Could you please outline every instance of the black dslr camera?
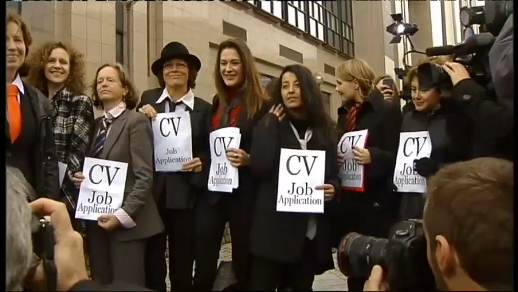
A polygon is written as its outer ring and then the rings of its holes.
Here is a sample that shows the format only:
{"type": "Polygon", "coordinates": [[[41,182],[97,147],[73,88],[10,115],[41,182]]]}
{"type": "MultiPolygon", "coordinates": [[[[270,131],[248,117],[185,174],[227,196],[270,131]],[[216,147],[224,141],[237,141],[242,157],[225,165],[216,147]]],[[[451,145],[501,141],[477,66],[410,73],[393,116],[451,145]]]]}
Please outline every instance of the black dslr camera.
{"type": "Polygon", "coordinates": [[[410,220],[396,223],[391,229],[389,239],[364,236],[357,233],[349,233],[342,239],[338,247],[337,258],[340,271],[347,277],[359,277],[368,278],[374,265],[380,265],[384,271],[391,291],[436,291],[435,281],[434,276],[427,260],[426,252],[426,240],[423,227],[421,220],[410,220]]]}

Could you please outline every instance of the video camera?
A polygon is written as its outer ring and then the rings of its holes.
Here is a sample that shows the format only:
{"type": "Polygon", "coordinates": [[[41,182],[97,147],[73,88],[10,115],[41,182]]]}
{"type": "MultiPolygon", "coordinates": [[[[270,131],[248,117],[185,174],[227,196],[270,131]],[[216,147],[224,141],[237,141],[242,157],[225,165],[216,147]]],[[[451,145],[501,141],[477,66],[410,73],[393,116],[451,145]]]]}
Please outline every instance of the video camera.
{"type": "MultiPolygon", "coordinates": [[[[488,54],[495,40],[502,28],[509,15],[513,13],[513,1],[487,1],[484,7],[462,7],[460,14],[460,19],[462,24],[465,28],[465,32],[475,24],[481,26],[482,33],[471,36],[465,39],[463,43],[455,46],[447,46],[427,48],[425,52],[427,56],[452,56],[452,61],[460,63],[464,65],[473,80],[483,86],[490,91],[493,89],[491,81],[489,66],[488,54]]],[[[451,81],[448,74],[438,64],[432,63],[425,63],[418,66],[417,71],[419,84],[424,88],[446,88],[451,87],[451,81]]]]}
{"type": "Polygon", "coordinates": [[[380,265],[383,269],[389,286],[391,291],[436,291],[435,278],[427,260],[427,244],[421,219],[397,222],[391,229],[388,239],[361,235],[357,233],[350,233],[343,237],[338,247],[337,256],[338,265],[341,272],[348,277],[359,277],[368,278],[374,265],[380,265]]]}

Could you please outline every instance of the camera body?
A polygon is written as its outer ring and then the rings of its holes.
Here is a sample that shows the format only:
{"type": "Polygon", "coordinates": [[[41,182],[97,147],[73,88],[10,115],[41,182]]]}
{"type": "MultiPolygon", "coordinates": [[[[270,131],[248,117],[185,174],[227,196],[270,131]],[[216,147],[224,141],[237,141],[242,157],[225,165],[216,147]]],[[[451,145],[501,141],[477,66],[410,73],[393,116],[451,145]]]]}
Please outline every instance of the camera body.
{"type": "Polygon", "coordinates": [[[338,247],[337,259],[340,271],[347,277],[359,277],[368,278],[374,265],[380,265],[385,272],[386,278],[391,291],[411,290],[420,291],[436,291],[435,284],[435,279],[427,259],[427,244],[421,219],[397,222],[391,229],[388,239],[361,235],[357,233],[349,233],[342,239],[338,247]]]}

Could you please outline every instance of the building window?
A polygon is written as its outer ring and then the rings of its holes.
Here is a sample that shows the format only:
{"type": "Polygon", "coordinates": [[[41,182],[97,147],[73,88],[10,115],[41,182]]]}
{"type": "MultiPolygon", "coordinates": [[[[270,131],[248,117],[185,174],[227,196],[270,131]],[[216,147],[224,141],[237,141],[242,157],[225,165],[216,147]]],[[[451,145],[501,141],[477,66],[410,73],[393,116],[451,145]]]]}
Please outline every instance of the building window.
{"type": "Polygon", "coordinates": [[[8,9],[21,15],[22,11],[22,2],[20,1],[7,1],[5,2],[6,6],[6,9],[8,9]]]}
{"type": "Polygon", "coordinates": [[[124,3],[126,2],[121,2],[117,1],[116,3],[115,1],[116,9],[116,61],[121,64],[124,64],[125,57],[124,54],[124,35],[125,11],[125,7],[124,3]]]}
{"type": "Polygon", "coordinates": [[[280,1],[257,1],[257,5],[259,5],[261,9],[281,19],[282,19],[283,15],[283,3],[280,1]]]}
{"type": "Polygon", "coordinates": [[[324,17],[324,8],[322,4],[323,1],[308,2],[309,14],[309,34],[325,42],[324,31],[325,22],[324,17]]]}
{"type": "Polygon", "coordinates": [[[307,12],[306,12],[304,7],[307,2],[301,1],[287,1],[287,19],[288,23],[294,26],[303,31],[306,31],[306,18],[307,12]]]}
{"type": "Polygon", "coordinates": [[[330,104],[330,100],[331,94],[327,92],[323,92],[322,90],[322,96],[324,108],[327,114],[329,115],[331,106],[330,104]]]}

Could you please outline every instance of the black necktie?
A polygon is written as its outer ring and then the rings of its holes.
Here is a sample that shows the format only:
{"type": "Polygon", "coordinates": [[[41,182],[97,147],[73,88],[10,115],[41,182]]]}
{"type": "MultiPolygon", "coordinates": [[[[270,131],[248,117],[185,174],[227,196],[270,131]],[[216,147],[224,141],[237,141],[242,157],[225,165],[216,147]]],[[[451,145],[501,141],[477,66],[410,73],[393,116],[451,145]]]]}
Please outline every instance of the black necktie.
{"type": "Polygon", "coordinates": [[[238,98],[234,98],[229,105],[226,106],[224,110],[224,113],[220,121],[219,128],[223,128],[226,127],[231,126],[230,116],[233,109],[234,109],[239,105],[240,101],[238,98]]]}
{"type": "MultiPolygon", "coordinates": [[[[183,101],[174,102],[170,99],[169,98],[167,99],[169,106],[169,112],[175,112],[177,106],[183,104],[184,104],[183,101]]],[[[187,105],[186,107],[185,105],[186,109],[187,111],[188,109],[187,105]]]]}
{"type": "Polygon", "coordinates": [[[95,139],[93,145],[92,151],[90,156],[94,158],[99,158],[100,154],[101,154],[105,144],[107,136],[107,132],[109,127],[112,123],[114,119],[109,119],[105,117],[101,120],[101,123],[98,134],[95,139]]]}

